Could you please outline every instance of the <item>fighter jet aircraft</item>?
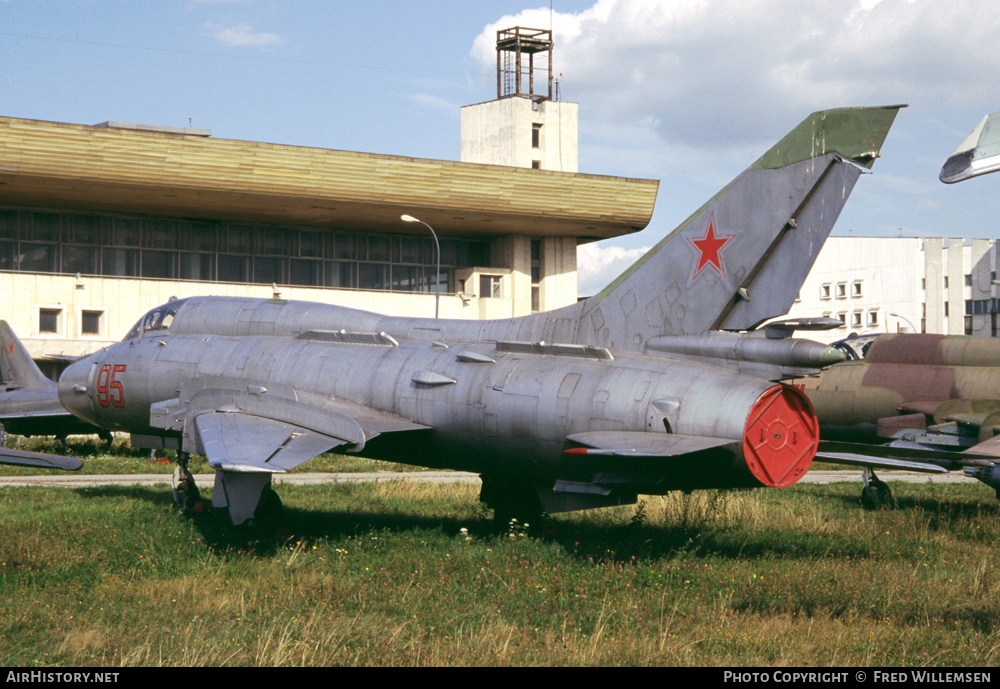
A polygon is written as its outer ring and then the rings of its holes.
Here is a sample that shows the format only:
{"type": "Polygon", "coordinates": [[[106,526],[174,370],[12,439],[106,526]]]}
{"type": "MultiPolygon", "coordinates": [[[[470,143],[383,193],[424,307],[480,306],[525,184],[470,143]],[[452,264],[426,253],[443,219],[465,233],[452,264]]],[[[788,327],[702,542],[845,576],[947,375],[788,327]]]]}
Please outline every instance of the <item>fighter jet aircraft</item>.
{"type": "Polygon", "coordinates": [[[947,160],[938,176],[943,183],[954,183],[1000,170],[1000,112],[986,116],[947,160]]]}
{"type": "Polygon", "coordinates": [[[851,360],[828,367],[818,378],[800,381],[819,419],[821,438],[836,441],[886,443],[862,456],[847,457],[858,449],[824,441],[822,455],[867,467],[864,498],[867,504],[876,505],[892,501],[888,487],[874,476],[873,468],[904,468],[938,473],[959,470],[1000,490],[1000,468],[995,458],[1000,452],[1000,350],[1000,341],[989,338],[908,333],[867,336],[843,341],[837,345],[851,353],[851,360]]]}
{"type": "Polygon", "coordinates": [[[98,432],[108,433],[72,415],[59,402],[56,383],[43,375],[7,322],[0,320],[0,463],[74,470],[83,465],[76,459],[27,452],[5,448],[7,432],[22,435],[54,435],[64,439],[67,435],[81,433],[86,434],[98,432]]]}
{"type": "MultiPolygon", "coordinates": [[[[636,502],[637,495],[706,488],[792,485],[807,472],[817,448],[818,423],[804,395],[791,387],[672,355],[670,337],[702,337],[714,330],[745,331],[787,311],[863,169],[871,167],[900,106],[828,110],[811,115],[597,296],[551,312],[495,321],[469,321],[389,316],[318,303],[202,296],[169,302],[146,313],[122,341],[69,366],[59,380],[59,399],[74,415],[105,428],[130,432],[135,446],[178,450],[178,495],[192,495],[193,479],[185,468],[190,453],[205,455],[216,472],[213,506],[226,509],[234,525],[260,519],[279,505],[269,479],[333,448],[406,463],[479,472],[483,481],[481,496],[502,524],[509,518],[636,502]]],[[[782,345],[754,350],[763,362],[797,365],[797,351],[782,345]]]]}

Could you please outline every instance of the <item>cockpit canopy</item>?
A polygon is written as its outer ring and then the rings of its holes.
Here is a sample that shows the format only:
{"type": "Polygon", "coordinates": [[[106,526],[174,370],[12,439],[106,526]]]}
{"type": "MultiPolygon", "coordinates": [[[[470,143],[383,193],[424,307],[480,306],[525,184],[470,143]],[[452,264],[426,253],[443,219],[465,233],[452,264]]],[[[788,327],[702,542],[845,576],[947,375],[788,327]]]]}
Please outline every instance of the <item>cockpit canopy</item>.
{"type": "Polygon", "coordinates": [[[154,333],[161,333],[169,329],[177,312],[186,300],[181,299],[172,301],[151,310],[144,315],[128,332],[124,338],[124,341],[154,333]]]}
{"type": "Polygon", "coordinates": [[[844,352],[848,361],[855,360],[860,360],[866,357],[871,346],[878,337],[879,333],[868,334],[850,337],[833,343],[832,346],[844,352]]]}

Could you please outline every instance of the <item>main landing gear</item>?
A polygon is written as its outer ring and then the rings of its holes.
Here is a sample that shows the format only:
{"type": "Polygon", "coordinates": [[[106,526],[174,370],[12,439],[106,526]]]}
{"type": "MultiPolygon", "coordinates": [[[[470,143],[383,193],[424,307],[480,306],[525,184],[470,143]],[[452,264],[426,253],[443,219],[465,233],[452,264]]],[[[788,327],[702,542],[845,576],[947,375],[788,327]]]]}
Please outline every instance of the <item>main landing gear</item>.
{"type": "Polygon", "coordinates": [[[211,505],[202,498],[188,466],[190,454],[180,452],[175,466],[173,480],[173,498],[179,513],[188,515],[206,512],[212,508],[220,510],[225,508],[233,526],[268,526],[280,519],[284,511],[280,498],[271,486],[271,475],[267,473],[243,473],[217,470],[212,496],[211,505]]]}
{"type": "Polygon", "coordinates": [[[862,476],[864,485],[862,492],[862,506],[867,509],[892,508],[896,504],[889,487],[886,483],[878,479],[871,467],[864,467],[862,476]]]}
{"type": "Polygon", "coordinates": [[[535,489],[529,484],[511,482],[484,476],[483,475],[480,500],[494,510],[494,530],[499,533],[506,533],[517,528],[539,529],[542,522],[543,509],[535,489]]]}

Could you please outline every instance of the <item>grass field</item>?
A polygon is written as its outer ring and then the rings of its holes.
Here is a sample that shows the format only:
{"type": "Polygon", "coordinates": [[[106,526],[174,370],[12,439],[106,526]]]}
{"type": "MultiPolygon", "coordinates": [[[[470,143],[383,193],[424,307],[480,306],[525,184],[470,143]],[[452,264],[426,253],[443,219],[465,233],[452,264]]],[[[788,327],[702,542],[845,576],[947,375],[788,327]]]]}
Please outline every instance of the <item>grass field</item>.
{"type": "Polygon", "coordinates": [[[496,536],[472,486],[396,483],[277,487],[287,509],[285,522],[273,533],[234,533],[210,515],[195,520],[174,516],[169,488],[11,488],[0,490],[0,663],[6,666],[261,665],[477,665],[994,666],[1000,659],[1000,585],[997,549],[1000,505],[986,486],[895,484],[898,510],[861,511],[856,483],[750,492],[710,492],[645,499],[637,506],[563,515],[548,520],[542,537],[528,537],[520,527],[496,536]]]}

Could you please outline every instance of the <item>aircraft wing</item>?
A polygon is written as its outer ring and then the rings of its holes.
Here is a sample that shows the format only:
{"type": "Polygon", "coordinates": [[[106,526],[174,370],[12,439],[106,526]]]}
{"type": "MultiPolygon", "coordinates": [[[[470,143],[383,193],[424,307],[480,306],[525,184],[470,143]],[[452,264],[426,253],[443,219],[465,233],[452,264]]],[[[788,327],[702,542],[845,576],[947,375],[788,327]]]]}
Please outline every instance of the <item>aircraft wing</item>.
{"type": "Polygon", "coordinates": [[[972,462],[983,460],[990,462],[1000,460],[997,456],[984,453],[960,452],[931,449],[918,443],[907,443],[898,441],[888,445],[872,445],[831,441],[821,441],[815,460],[858,466],[917,471],[928,473],[945,473],[962,468],[972,462]]]}
{"type": "Polygon", "coordinates": [[[642,491],[669,481],[676,485],[688,485],[692,490],[704,486],[706,478],[720,471],[732,471],[734,465],[742,465],[747,474],[732,485],[784,487],[795,483],[806,471],[808,464],[801,461],[803,453],[811,453],[815,448],[813,442],[798,445],[794,442],[786,443],[781,459],[762,459],[759,446],[746,438],[738,439],[668,433],[633,431],[593,431],[571,434],[565,439],[572,445],[563,452],[567,455],[566,474],[555,482],[553,489],[558,494],[610,495],[612,490],[627,488],[642,491]]]}
{"type": "Polygon", "coordinates": [[[348,441],[280,421],[238,412],[205,412],[195,416],[198,449],[206,456],[211,466],[216,469],[239,472],[286,472],[316,456],[344,444],[348,441]]]}
{"type": "Polygon", "coordinates": [[[77,458],[24,451],[0,447],[0,464],[6,464],[20,466],[68,470],[75,471],[83,466],[83,462],[77,458]]]}
{"type": "Polygon", "coordinates": [[[272,473],[287,472],[313,457],[345,444],[348,451],[360,451],[368,440],[383,433],[427,429],[428,427],[342,400],[302,399],[290,386],[262,381],[225,378],[198,378],[185,383],[178,398],[151,405],[150,422],[153,427],[182,432],[182,450],[191,453],[204,455],[214,469],[243,473],[272,473]]]}
{"type": "Polygon", "coordinates": [[[1000,111],[985,117],[947,160],[941,170],[939,177],[942,182],[950,184],[1000,170],[1000,111]]]}

